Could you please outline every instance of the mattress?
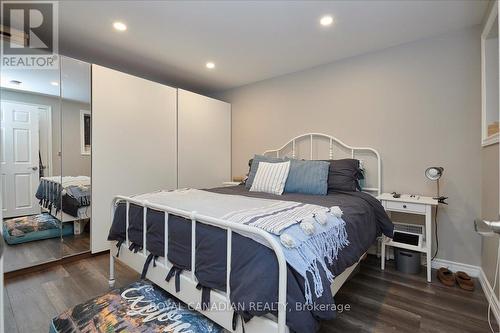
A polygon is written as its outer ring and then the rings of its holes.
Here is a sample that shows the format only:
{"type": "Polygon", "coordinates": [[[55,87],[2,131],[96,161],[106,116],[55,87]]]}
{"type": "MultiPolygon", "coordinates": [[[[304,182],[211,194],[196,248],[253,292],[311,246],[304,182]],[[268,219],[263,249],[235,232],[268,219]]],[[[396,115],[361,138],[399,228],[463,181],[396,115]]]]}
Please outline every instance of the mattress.
{"type": "MultiPolygon", "coordinates": [[[[218,188],[207,190],[215,193],[237,195],[314,204],[326,207],[339,206],[344,213],[349,244],[340,251],[337,258],[328,268],[336,276],[358,261],[360,257],[382,233],[392,238],[393,226],[380,203],[371,195],[361,192],[332,192],[325,196],[306,195],[293,193],[278,196],[264,193],[250,192],[243,185],[218,188]]],[[[232,244],[231,277],[231,302],[238,305],[236,312],[246,320],[269,313],[276,314],[278,295],[278,264],[273,251],[265,246],[234,232],[232,244]],[[255,304],[268,304],[264,307],[256,307],[255,304]]],[[[216,227],[201,224],[197,224],[196,239],[196,261],[195,274],[202,288],[226,291],[226,231],[216,227]]],[[[319,327],[319,320],[326,320],[335,318],[334,300],[330,291],[330,284],[323,272],[322,278],[324,293],[320,298],[313,297],[313,304],[325,306],[304,307],[290,306],[287,316],[287,324],[292,331],[308,333],[317,331],[319,327]]],[[[191,270],[191,221],[170,214],[169,220],[168,259],[179,270],[191,270]]],[[[146,226],[147,250],[156,256],[164,256],[164,213],[148,209],[146,226]]],[[[136,251],[142,248],[143,236],[143,208],[132,204],[129,210],[129,239],[132,244],[130,249],[136,251]]],[[[305,304],[303,277],[288,266],[287,281],[287,301],[289,305],[305,304]]],[[[122,241],[125,239],[125,203],[118,203],[108,240],[122,241]]]]}

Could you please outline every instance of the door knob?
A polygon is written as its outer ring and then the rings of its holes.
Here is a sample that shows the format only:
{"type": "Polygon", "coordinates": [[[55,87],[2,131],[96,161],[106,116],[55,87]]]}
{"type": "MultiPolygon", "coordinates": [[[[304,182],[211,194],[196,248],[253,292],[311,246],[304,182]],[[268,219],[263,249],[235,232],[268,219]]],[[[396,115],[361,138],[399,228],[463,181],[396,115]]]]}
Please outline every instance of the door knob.
{"type": "Polygon", "coordinates": [[[31,168],[33,171],[37,171],[39,169],[37,168],[39,167],[35,166],[31,168]]]}

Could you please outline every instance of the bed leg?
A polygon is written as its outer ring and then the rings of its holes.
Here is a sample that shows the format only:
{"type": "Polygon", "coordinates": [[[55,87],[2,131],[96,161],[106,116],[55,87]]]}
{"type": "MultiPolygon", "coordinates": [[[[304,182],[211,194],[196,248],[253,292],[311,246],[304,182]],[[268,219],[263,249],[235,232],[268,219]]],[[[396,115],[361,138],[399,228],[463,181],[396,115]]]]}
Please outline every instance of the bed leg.
{"type": "Polygon", "coordinates": [[[110,260],[109,265],[110,263],[109,270],[109,278],[108,283],[110,288],[113,288],[115,284],[115,273],[114,269],[115,259],[111,252],[110,254],[110,260]]]}

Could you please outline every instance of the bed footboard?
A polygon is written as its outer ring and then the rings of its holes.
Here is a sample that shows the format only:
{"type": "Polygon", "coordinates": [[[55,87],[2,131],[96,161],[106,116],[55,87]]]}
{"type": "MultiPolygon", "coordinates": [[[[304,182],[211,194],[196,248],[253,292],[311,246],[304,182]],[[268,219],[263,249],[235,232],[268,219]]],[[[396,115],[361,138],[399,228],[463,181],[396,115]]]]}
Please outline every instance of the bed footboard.
{"type": "MultiPolygon", "coordinates": [[[[273,237],[263,230],[258,228],[201,215],[193,211],[187,211],[139,200],[130,197],[118,196],[113,199],[111,210],[111,218],[114,218],[115,211],[118,203],[123,201],[126,205],[126,238],[124,244],[128,248],[130,244],[128,235],[130,203],[143,207],[143,248],[141,252],[121,251],[119,260],[140,273],[148,255],[146,233],[147,209],[165,212],[164,257],[157,261],[156,267],[150,267],[147,274],[148,279],[167,291],[226,329],[232,332],[242,332],[242,327],[240,323],[233,331],[233,310],[230,299],[231,292],[229,283],[231,270],[232,240],[232,233],[236,232],[245,235],[255,235],[266,241],[275,254],[278,262],[279,273],[278,290],[278,304],[277,321],[264,317],[255,317],[245,325],[245,332],[269,332],[288,333],[289,329],[286,325],[287,264],[280,244],[277,243],[273,237]],[[215,304],[216,310],[201,310],[201,291],[196,288],[198,282],[193,268],[196,267],[196,227],[198,223],[214,226],[227,231],[227,260],[226,292],[212,289],[211,298],[211,304],[215,304]],[[191,220],[191,267],[191,271],[181,273],[180,278],[181,290],[176,294],[174,283],[167,283],[164,279],[173,265],[167,260],[168,246],[168,219],[171,214],[191,220]]],[[[118,249],[112,248],[110,255],[110,270],[109,283],[110,287],[114,286],[115,279],[114,274],[114,264],[118,249]]]]}

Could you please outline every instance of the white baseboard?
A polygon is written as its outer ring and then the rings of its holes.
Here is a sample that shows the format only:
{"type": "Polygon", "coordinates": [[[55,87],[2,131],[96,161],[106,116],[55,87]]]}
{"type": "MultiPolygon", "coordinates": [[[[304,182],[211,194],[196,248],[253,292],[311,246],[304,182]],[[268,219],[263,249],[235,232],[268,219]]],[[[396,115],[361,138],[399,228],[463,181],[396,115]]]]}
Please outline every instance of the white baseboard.
{"type": "Polygon", "coordinates": [[[454,272],[458,271],[462,271],[468,274],[469,276],[478,278],[479,281],[484,294],[487,300],[491,305],[491,309],[494,316],[497,322],[500,326],[500,303],[498,298],[495,294],[492,287],[489,282],[484,272],[481,267],[477,266],[460,263],[446,260],[442,259],[434,259],[432,262],[432,268],[437,269],[441,267],[445,267],[454,272]]]}
{"type": "Polygon", "coordinates": [[[481,269],[480,268],[480,273],[479,280],[484,293],[489,303],[490,303],[492,312],[498,324],[500,325],[500,304],[499,300],[487,278],[483,270],[481,269]]]}
{"type": "MultiPolygon", "coordinates": [[[[435,269],[438,269],[442,267],[446,267],[453,272],[462,271],[466,273],[472,277],[479,278],[481,269],[479,266],[470,265],[452,261],[436,258],[432,260],[431,267],[435,269]]],[[[425,254],[422,252],[421,263],[424,266],[426,266],[425,254]]],[[[393,255],[392,251],[387,251],[387,255],[390,259],[394,259],[394,255],[393,255]]]]}
{"type": "Polygon", "coordinates": [[[449,270],[453,272],[462,271],[468,274],[469,276],[479,278],[480,276],[481,268],[477,266],[460,263],[446,260],[437,258],[435,258],[432,262],[431,264],[432,268],[437,269],[444,267],[448,268],[449,270]]]}
{"type": "MultiPolygon", "coordinates": [[[[491,310],[498,324],[500,325],[500,302],[498,296],[496,295],[483,270],[481,267],[457,262],[437,258],[432,261],[431,265],[433,269],[438,269],[442,267],[446,267],[453,272],[462,271],[468,274],[469,276],[477,278],[479,281],[484,294],[487,300],[491,306],[491,310]]],[[[425,267],[425,260],[422,260],[424,265],[425,267]]],[[[394,257],[390,255],[390,257],[394,257]]]]}

